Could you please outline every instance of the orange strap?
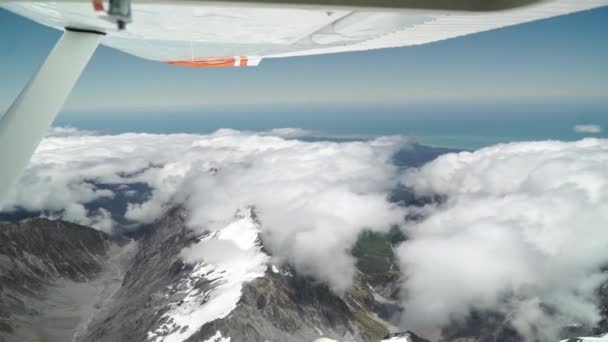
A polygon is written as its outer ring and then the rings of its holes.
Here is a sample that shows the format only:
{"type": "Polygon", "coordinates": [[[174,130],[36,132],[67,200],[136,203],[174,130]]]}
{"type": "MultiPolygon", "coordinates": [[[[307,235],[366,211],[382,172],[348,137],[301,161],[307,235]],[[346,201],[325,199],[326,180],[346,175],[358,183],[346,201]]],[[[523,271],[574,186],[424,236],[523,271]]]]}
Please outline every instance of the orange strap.
{"type": "Polygon", "coordinates": [[[248,59],[245,55],[237,58],[233,57],[224,57],[208,58],[191,60],[179,61],[168,61],[164,63],[174,65],[192,67],[223,67],[248,66],[248,59]]]}
{"type": "Polygon", "coordinates": [[[92,0],[93,7],[95,11],[104,11],[104,6],[102,0],[92,0]]]}

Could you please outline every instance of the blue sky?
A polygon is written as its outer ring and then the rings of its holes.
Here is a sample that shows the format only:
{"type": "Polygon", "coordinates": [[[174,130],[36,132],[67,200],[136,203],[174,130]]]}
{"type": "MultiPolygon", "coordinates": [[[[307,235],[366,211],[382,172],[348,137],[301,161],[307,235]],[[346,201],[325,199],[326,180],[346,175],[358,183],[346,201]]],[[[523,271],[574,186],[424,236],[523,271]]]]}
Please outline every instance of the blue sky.
{"type": "MultiPolygon", "coordinates": [[[[209,131],[222,127],[253,129],[293,126],[352,134],[406,134],[475,139],[488,142],[519,139],[576,138],[571,129],[573,123],[603,123],[608,115],[608,7],[421,46],[344,54],[268,60],[254,68],[210,69],[183,68],[139,59],[101,46],[74,90],[57,122],[85,128],[113,131],[209,131]]],[[[0,41],[3,47],[0,51],[0,110],[6,109],[59,37],[60,33],[0,9],[0,41]]]]}

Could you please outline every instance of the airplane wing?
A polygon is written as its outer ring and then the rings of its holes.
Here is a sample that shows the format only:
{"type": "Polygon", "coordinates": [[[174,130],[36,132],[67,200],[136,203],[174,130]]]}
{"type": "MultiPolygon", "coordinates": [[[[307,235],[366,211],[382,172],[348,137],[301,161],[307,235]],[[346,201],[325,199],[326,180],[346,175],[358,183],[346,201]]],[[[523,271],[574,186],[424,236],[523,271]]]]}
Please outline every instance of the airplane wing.
{"type": "Polygon", "coordinates": [[[108,16],[109,2],[101,0],[61,1],[20,1],[0,3],[6,9],[45,25],[62,30],[66,27],[83,28],[107,33],[102,44],[142,58],[178,65],[215,67],[257,65],[261,59],[345,52],[417,45],[608,5],[608,0],[557,0],[549,1],[527,0],[510,1],[474,0],[379,0],[375,1],[355,0],[298,0],[285,4],[278,0],[259,0],[251,2],[222,1],[218,2],[161,0],[155,1],[134,1],[131,10],[132,22],[122,31],[108,16]]]}

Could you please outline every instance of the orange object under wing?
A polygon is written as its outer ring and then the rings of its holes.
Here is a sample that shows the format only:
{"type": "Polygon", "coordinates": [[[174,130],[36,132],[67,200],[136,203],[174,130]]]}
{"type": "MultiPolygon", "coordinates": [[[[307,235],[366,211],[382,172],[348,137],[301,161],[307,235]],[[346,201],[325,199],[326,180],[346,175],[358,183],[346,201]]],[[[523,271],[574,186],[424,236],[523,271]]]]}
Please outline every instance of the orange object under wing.
{"type": "Polygon", "coordinates": [[[165,63],[173,65],[192,67],[224,67],[249,66],[249,59],[245,56],[240,57],[226,57],[210,58],[198,59],[179,61],[168,61],[165,63]]]}

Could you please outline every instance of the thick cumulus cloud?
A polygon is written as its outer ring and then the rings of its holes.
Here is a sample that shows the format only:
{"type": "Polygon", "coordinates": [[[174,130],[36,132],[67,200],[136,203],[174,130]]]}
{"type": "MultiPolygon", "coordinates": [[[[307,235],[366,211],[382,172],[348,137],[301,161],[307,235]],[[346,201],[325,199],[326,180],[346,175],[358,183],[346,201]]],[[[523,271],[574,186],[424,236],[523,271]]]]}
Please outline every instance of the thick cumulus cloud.
{"type": "MultiPolygon", "coordinates": [[[[387,193],[399,183],[398,169],[392,164],[393,154],[406,143],[399,137],[388,137],[362,142],[335,143],[331,142],[306,142],[275,137],[273,132],[261,134],[224,130],[208,135],[173,134],[169,135],[137,134],[97,135],[68,130],[55,130],[41,144],[15,190],[4,205],[5,211],[17,208],[58,213],[62,218],[108,230],[115,222],[107,210],[86,206],[93,202],[133,196],[133,184],[144,184],[150,191],[144,200],[129,203],[124,217],[138,223],[150,223],[176,204],[183,204],[190,213],[189,223],[192,229],[200,231],[221,227],[234,219],[235,211],[253,205],[261,220],[265,243],[278,258],[290,262],[301,273],[311,275],[330,284],[335,291],[342,291],[348,287],[354,273],[354,262],[348,251],[362,229],[385,230],[402,220],[404,210],[387,201],[387,193]]],[[[283,136],[301,135],[299,130],[283,130],[276,132],[283,136]]]]}
{"type": "Polygon", "coordinates": [[[399,247],[397,253],[405,273],[404,292],[406,312],[402,324],[415,329],[430,330],[463,318],[472,310],[497,310],[505,314],[512,326],[529,339],[552,340],[558,333],[559,328],[573,323],[592,325],[600,319],[595,290],[607,278],[601,270],[608,263],[608,140],[587,139],[570,143],[549,141],[498,145],[476,151],[444,155],[419,169],[407,172],[403,181],[421,194],[441,194],[446,200],[428,210],[431,214],[425,219],[406,228],[411,239],[399,247]]]}

